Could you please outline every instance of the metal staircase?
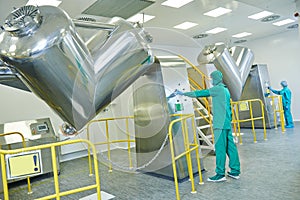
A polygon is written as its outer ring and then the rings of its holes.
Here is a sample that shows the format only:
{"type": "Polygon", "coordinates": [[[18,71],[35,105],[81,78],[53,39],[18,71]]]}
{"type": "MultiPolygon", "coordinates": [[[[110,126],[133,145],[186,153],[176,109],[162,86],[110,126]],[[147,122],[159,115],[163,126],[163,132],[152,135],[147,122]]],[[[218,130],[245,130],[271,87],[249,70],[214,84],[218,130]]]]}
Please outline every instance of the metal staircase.
{"type": "MultiPolygon", "coordinates": [[[[205,97],[201,98],[193,98],[194,110],[196,122],[196,128],[199,136],[200,144],[201,149],[213,150],[214,152],[214,140],[212,124],[212,119],[213,117],[211,113],[211,97],[205,97]]],[[[188,64],[193,68],[189,71],[189,79],[191,90],[197,90],[206,89],[206,80],[208,80],[208,77],[189,61],[185,58],[181,56],[178,56],[181,58],[188,64]],[[199,79],[195,80],[190,74],[192,73],[195,77],[196,75],[199,79]]]]}
{"type": "Polygon", "coordinates": [[[212,116],[204,106],[200,103],[198,99],[194,99],[193,101],[194,105],[195,115],[198,117],[195,117],[196,123],[196,128],[199,136],[200,144],[201,149],[205,149],[214,150],[213,134],[212,123],[211,125],[212,116]]]}

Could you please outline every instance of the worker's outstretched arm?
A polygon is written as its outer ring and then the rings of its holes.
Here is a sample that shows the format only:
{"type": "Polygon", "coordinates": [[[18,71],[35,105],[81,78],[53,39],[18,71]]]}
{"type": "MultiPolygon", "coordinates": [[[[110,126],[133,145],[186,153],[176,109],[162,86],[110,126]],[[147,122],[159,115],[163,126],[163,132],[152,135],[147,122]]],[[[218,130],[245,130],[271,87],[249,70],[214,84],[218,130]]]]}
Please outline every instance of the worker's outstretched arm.
{"type": "Polygon", "coordinates": [[[210,96],[209,90],[196,90],[194,91],[182,93],[182,95],[194,98],[201,97],[206,97],[210,96]]]}

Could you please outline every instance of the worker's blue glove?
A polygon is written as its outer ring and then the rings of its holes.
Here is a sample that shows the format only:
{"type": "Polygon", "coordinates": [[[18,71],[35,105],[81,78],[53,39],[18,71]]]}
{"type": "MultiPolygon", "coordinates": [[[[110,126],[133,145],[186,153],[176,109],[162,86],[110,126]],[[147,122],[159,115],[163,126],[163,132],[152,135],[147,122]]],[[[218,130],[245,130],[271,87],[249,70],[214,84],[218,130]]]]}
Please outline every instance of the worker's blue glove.
{"type": "Polygon", "coordinates": [[[172,98],[176,96],[175,92],[171,93],[167,98],[169,99],[172,98]]]}
{"type": "Polygon", "coordinates": [[[183,92],[176,89],[174,93],[176,93],[176,95],[184,95],[184,93],[183,92]]]}
{"type": "Polygon", "coordinates": [[[264,96],[267,97],[271,94],[269,93],[265,93],[264,96]]]}

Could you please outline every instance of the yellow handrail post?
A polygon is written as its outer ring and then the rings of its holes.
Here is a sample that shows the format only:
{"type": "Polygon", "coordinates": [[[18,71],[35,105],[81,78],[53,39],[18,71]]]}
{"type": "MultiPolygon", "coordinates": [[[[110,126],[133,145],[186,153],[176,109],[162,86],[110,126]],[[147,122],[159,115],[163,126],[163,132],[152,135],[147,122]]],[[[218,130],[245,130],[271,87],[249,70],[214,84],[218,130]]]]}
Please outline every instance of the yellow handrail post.
{"type": "Polygon", "coordinates": [[[236,104],[236,108],[238,108],[234,111],[236,112],[236,117],[238,129],[239,139],[240,145],[244,144],[243,143],[240,129],[239,113],[239,108],[238,104],[236,104]]]}
{"type": "Polygon", "coordinates": [[[271,98],[272,102],[272,108],[274,112],[274,126],[276,130],[277,128],[277,118],[276,113],[279,113],[280,117],[281,129],[283,134],[285,132],[284,119],[284,113],[282,103],[282,97],[281,95],[277,95],[275,96],[270,96],[267,98],[271,98]],[[275,100],[273,99],[277,98],[278,99],[278,103],[277,105],[278,109],[276,109],[275,100]]]}
{"type": "Polygon", "coordinates": [[[129,166],[130,168],[134,167],[132,165],[131,153],[130,146],[130,140],[129,125],[128,118],[125,119],[126,121],[125,120],[126,124],[126,128],[127,140],[128,152],[129,166]]]}
{"type": "Polygon", "coordinates": [[[250,100],[249,104],[250,102],[250,116],[252,128],[253,137],[254,141],[254,143],[257,143],[256,135],[254,123],[253,114],[252,107],[252,103],[250,100]]]}
{"type": "Polygon", "coordinates": [[[282,102],[282,97],[280,94],[279,98],[279,102],[280,112],[281,125],[282,133],[286,132],[285,131],[284,118],[284,114],[282,102]]]}
{"type": "Polygon", "coordinates": [[[109,164],[109,172],[112,172],[111,156],[110,153],[110,138],[109,133],[108,120],[106,120],[106,135],[107,141],[108,159],[110,163],[109,164]]]}
{"type": "Polygon", "coordinates": [[[264,140],[267,140],[266,127],[265,120],[264,109],[264,105],[262,101],[260,100],[259,100],[261,108],[262,116],[262,120],[264,131],[264,140]]]}
{"type": "Polygon", "coordinates": [[[175,157],[173,142],[172,135],[172,126],[174,123],[174,121],[172,121],[169,126],[169,130],[168,135],[170,142],[170,147],[171,155],[172,165],[174,177],[174,181],[176,193],[176,199],[179,200],[180,200],[180,198],[178,186],[177,174],[175,157]]]}
{"type": "Polygon", "coordinates": [[[58,175],[57,164],[56,157],[56,153],[55,146],[51,146],[52,163],[53,171],[54,180],[55,192],[56,200],[60,200],[60,194],[59,196],[60,191],[59,188],[58,175]]]}
{"type": "Polygon", "coordinates": [[[0,153],[1,160],[1,164],[2,178],[3,187],[4,197],[5,200],[9,200],[8,186],[6,172],[5,161],[4,154],[0,153]]]}
{"type": "Polygon", "coordinates": [[[196,151],[196,157],[198,169],[199,179],[199,184],[204,184],[202,178],[201,168],[201,164],[199,152],[199,141],[196,133],[195,122],[194,124],[195,120],[195,118],[193,115],[192,120],[192,126],[194,141],[195,145],[197,146],[196,151]]]}
{"type": "Polygon", "coordinates": [[[94,159],[93,158],[94,164],[95,178],[96,184],[97,198],[99,200],[101,200],[101,194],[100,183],[100,179],[98,167],[98,161],[97,156],[96,149],[94,145],[91,145],[91,143],[88,143],[88,147],[89,149],[92,148],[92,150],[94,153],[93,157],[94,159]]]}
{"type": "Polygon", "coordinates": [[[272,98],[273,97],[275,96],[273,96],[271,97],[272,102],[272,106],[274,113],[273,111],[274,119],[274,125],[275,129],[279,128],[277,127],[277,123],[276,108],[274,98],[272,98]]]}
{"type": "MultiPolygon", "coordinates": [[[[88,149],[88,156],[89,170],[89,176],[92,176],[93,175],[92,170],[92,166],[91,155],[89,147],[88,149]]],[[[91,141],[90,140],[90,132],[89,134],[90,130],[90,126],[91,122],[90,121],[87,125],[87,140],[91,141]]]]}
{"type": "Polygon", "coordinates": [[[185,151],[189,153],[186,154],[188,169],[188,171],[191,183],[192,190],[191,193],[196,193],[195,187],[194,184],[194,180],[192,167],[191,154],[189,141],[188,134],[187,122],[185,119],[182,124],[184,128],[183,135],[184,137],[185,151]]]}

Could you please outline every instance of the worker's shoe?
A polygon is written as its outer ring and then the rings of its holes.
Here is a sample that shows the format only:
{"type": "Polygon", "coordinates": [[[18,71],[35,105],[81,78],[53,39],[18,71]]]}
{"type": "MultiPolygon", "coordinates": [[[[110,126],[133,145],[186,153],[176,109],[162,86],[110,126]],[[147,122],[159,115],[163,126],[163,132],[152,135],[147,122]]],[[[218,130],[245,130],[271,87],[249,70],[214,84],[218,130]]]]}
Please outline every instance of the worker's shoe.
{"type": "Polygon", "coordinates": [[[294,128],[294,125],[286,125],[285,128],[294,128]]]}
{"type": "Polygon", "coordinates": [[[226,177],[224,175],[220,175],[216,174],[215,176],[211,177],[210,177],[206,180],[209,182],[219,182],[226,181],[226,177]]]}
{"type": "Polygon", "coordinates": [[[239,179],[240,178],[239,174],[235,174],[235,173],[228,172],[228,174],[227,172],[228,176],[234,179],[239,179]]]}

